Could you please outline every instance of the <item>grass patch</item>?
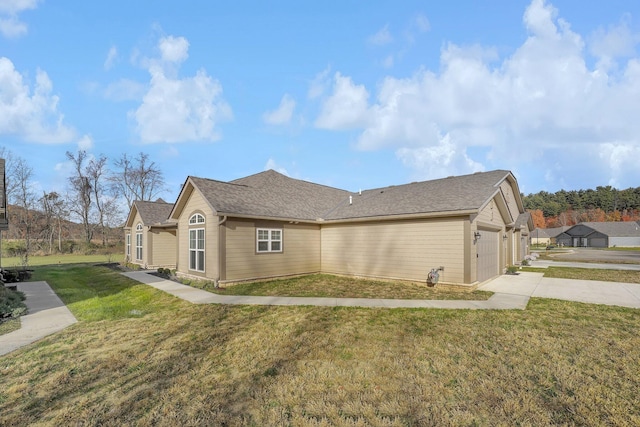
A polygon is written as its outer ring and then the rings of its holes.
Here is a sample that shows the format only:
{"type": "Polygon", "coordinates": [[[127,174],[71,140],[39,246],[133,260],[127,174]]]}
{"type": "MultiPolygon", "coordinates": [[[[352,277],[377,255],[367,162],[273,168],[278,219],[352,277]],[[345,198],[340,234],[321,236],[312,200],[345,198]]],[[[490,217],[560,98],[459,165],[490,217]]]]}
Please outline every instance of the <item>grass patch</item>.
{"type": "Polygon", "coordinates": [[[38,281],[42,280],[48,282],[78,320],[89,321],[111,320],[136,317],[166,309],[174,305],[176,299],[159,291],[151,292],[148,286],[132,280],[106,267],[83,264],[69,264],[36,269],[31,280],[38,281]]]}
{"type": "Polygon", "coordinates": [[[38,269],[38,279],[46,279],[55,290],[65,290],[63,299],[77,311],[93,297],[114,310],[104,310],[98,319],[83,313],[76,325],[26,348],[0,358],[0,425],[101,425],[106,426],[251,425],[639,425],[640,346],[638,310],[532,298],[526,310],[365,309],[355,308],[194,305],[181,301],[103,268],[73,266],[38,269]],[[142,300],[150,306],[144,316],[121,316],[120,304],[143,308],[142,300]]]}
{"type": "Polygon", "coordinates": [[[640,247],[611,247],[607,248],[603,248],[600,250],[617,251],[640,251],[640,247]]]}
{"type": "Polygon", "coordinates": [[[404,282],[389,282],[321,274],[315,274],[306,276],[249,283],[242,283],[233,285],[217,290],[212,282],[188,280],[186,284],[220,294],[231,295],[274,296],[309,297],[356,298],[411,299],[444,300],[485,300],[491,297],[493,293],[484,291],[458,292],[419,284],[404,282]]]}
{"type": "Polygon", "coordinates": [[[616,282],[640,284],[640,271],[628,270],[591,269],[589,268],[555,267],[542,268],[528,267],[522,267],[521,271],[544,273],[544,277],[555,278],[575,279],[580,280],[590,280],[610,282],[616,282]]]}
{"type": "MultiPolygon", "coordinates": [[[[56,254],[58,255],[35,256],[30,256],[28,267],[64,264],[94,263],[121,262],[124,258],[124,254],[114,254],[110,255],[98,254],[91,255],[71,254],[56,254]]],[[[19,268],[23,267],[21,258],[17,257],[2,257],[2,266],[8,269],[19,268]]]]}
{"type": "Polygon", "coordinates": [[[7,321],[0,322],[0,335],[2,335],[7,334],[16,330],[20,329],[21,325],[21,322],[19,318],[14,318],[16,319],[5,320],[7,321]]]}
{"type": "Polygon", "coordinates": [[[572,279],[589,280],[615,282],[632,283],[640,284],[640,271],[626,270],[614,270],[602,269],[580,268],[558,267],[548,267],[545,272],[545,277],[572,279]]]}
{"type": "Polygon", "coordinates": [[[27,308],[24,302],[25,298],[25,294],[19,291],[14,291],[7,288],[0,282],[0,322],[12,318],[17,318],[27,313],[27,308]]]}

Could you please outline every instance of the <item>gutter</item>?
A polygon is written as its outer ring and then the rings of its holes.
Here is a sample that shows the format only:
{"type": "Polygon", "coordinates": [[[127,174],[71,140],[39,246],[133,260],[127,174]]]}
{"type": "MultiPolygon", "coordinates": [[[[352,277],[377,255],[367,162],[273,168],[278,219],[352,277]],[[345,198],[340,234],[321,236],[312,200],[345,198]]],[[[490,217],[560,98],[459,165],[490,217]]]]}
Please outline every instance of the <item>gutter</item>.
{"type": "Polygon", "coordinates": [[[388,221],[408,219],[431,218],[466,216],[479,213],[479,209],[468,209],[456,211],[420,213],[377,216],[334,219],[327,220],[322,218],[318,218],[314,220],[294,218],[289,218],[266,216],[217,212],[218,216],[230,217],[248,219],[281,221],[314,224],[327,224],[350,223],[361,222],[388,221]]]}

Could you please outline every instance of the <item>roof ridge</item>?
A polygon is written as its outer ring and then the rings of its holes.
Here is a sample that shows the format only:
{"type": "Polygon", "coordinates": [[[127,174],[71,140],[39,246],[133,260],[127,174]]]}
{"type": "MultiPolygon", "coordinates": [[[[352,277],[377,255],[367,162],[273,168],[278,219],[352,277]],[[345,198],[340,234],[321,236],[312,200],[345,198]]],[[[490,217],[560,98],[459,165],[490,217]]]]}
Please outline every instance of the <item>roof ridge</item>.
{"type": "Polygon", "coordinates": [[[190,175],[189,177],[188,175],[188,179],[194,179],[223,184],[232,185],[242,187],[251,188],[245,184],[240,184],[233,181],[223,181],[210,178],[194,176],[190,175]]]}
{"type": "MultiPolygon", "coordinates": [[[[275,174],[277,177],[308,184],[320,187],[329,188],[327,189],[337,190],[349,193],[352,193],[348,190],[335,187],[302,179],[294,178],[276,171],[272,169],[269,169],[264,171],[230,181],[230,183],[234,183],[237,181],[255,177],[262,174],[268,173],[275,174]]],[[[245,185],[244,183],[240,185],[245,185]]]]}

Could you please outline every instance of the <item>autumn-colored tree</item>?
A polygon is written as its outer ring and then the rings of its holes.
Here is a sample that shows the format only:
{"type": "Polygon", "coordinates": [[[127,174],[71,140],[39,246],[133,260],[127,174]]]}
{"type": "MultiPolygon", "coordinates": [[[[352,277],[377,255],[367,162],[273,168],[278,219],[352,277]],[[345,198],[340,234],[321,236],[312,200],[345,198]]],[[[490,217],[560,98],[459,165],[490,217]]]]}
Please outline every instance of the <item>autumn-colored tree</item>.
{"type": "Polygon", "coordinates": [[[531,210],[530,212],[533,222],[535,228],[545,228],[546,224],[543,212],[541,209],[534,209],[536,210],[531,210]]]}
{"type": "Polygon", "coordinates": [[[614,222],[618,222],[622,220],[622,215],[620,211],[616,210],[613,211],[606,214],[606,221],[614,222]]]}

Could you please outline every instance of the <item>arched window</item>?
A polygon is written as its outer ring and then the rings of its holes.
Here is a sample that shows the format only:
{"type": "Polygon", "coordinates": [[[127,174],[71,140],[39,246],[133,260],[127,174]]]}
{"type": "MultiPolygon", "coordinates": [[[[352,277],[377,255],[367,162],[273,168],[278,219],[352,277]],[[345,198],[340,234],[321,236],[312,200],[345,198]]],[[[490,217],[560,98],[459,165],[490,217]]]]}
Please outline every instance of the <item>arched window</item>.
{"type": "Polygon", "coordinates": [[[189,220],[189,224],[191,225],[198,224],[203,224],[205,223],[205,219],[203,215],[197,213],[197,214],[192,215],[189,220]]]}
{"type": "Polygon", "coordinates": [[[136,227],[136,260],[138,261],[142,261],[143,255],[143,234],[142,232],[143,228],[142,224],[138,223],[136,227]]]}
{"type": "Polygon", "coordinates": [[[194,271],[203,272],[205,271],[205,227],[194,227],[203,225],[205,222],[205,217],[201,214],[197,213],[192,215],[189,219],[189,269],[194,271]]]}

